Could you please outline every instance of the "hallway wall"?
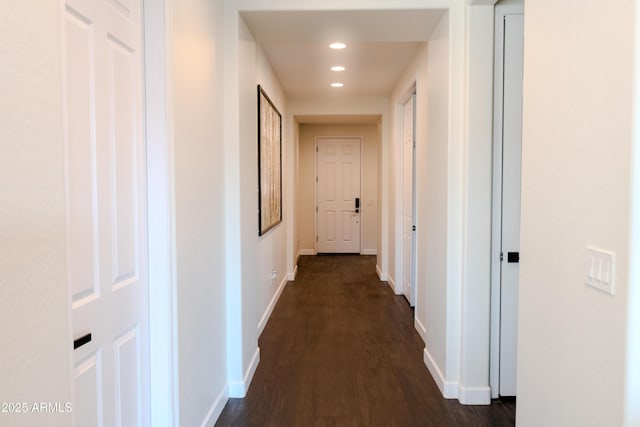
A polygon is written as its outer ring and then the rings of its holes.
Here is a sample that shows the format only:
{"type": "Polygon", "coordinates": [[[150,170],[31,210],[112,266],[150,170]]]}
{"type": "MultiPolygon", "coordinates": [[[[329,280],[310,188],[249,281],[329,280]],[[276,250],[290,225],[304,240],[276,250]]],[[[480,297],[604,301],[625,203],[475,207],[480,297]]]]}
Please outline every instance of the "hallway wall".
{"type": "MultiPolygon", "coordinates": [[[[448,12],[431,35],[426,48],[420,51],[413,66],[396,86],[392,103],[398,105],[412,81],[417,80],[416,214],[417,238],[417,301],[415,325],[425,342],[424,361],[445,397],[456,398],[467,404],[490,404],[489,371],[489,329],[491,189],[492,98],[491,83],[493,72],[493,6],[484,2],[452,2],[448,12]]],[[[398,218],[401,214],[400,152],[396,149],[393,163],[395,219],[390,224],[396,264],[393,269],[396,292],[401,290],[401,248],[398,218]]]]}
{"type": "MultiPolygon", "coordinates": [[[[457,383],[457,377],[451,374],[451,356],[456,350],[450,347],[448,341],[452,333],[447,311],[449,281],[447,275],[448,222],[449,150],[449,13],[443,18],[432,34],[429,42],[420,48],[414,61],[397,85],[392,98],[394,105],[401,105],[412,83],[416,83],[416,219],[416,277],[417,297],[415,315],[415,326],[425,343],[425,357],[432,374],[443,390],[445,382],[457,383]]],[[[397,292],[401,292],[402,286],[402,166],[402,148],[401,139],[394,142],[394,170],[392,174],[395,178],[393,198],[396,208],[392,242],[394,242],[397,255],[390,271],[397,292]]],[[[402,116],[393,115],[392,134],[397,138],[402,133],[402,116]]]]}
{"type": "MultiPolygon", "coordinates": [[[[2,402],[67,402],[71,400],[71,339],[68,318],[68,288],[66,283],[64,170],[63,151],[61,65],[61,23],[59,2],[32,0],[0,2],[0,45],[2,49],[0,66],[0,164],[0,319],[2,330],[0,337],[0,394],[2,402]]],[[[0,424],[17,426],[40,425],[45,421],[49,426],[68,426],[71,421],[71,414],[1,413],[0,424]]]]}
{"type": "Polygon", "coordinates": [[[518,402],[517,421],[519,426],[615,425],[640,426],[639,401],[627,400],[629,373],[639,361],[627,359],[627,330],[630,326],[630,298],[631,287],[639,285],[629,281],[631,166],[634,133],[638,133],[637,100],[633,100],[634,86],[639,82],[633,68],[639,57],[633,43],[638,34],[637,3],[632,1],[615,1],[604,4],[596,1],[569,1],[554,4],[553,13],[541,2],[525,2],[524,100],[519,341],[518,354],[518,402]],[[585,285],[586,270],[585,247],[592,247],[615,252],[614,280],[615,292],[613,296],[585,285]]]}
{"type": "Polygon", "coordinates": [[[288,131],[285,125],[287,111],[283,92],[261,50],[233,4],[228,1],[225,5],[225,53],[224,116],[226,228],[226,255],[228,361],[229,395],[235,397],[244,397],[260,358],[258,338],[288,277],[287,264],[287,222],[291,220],[290,213],[285,210],[289,185],[287,181],[287,169],[288,131]],[[283,191],[283,222],[263,236],[258,236],[258,195],[257,84],[262,85],[282,115],[283,191]],[[274,270],[276,278],[271,277],[274,270]]]}
{"type": "MultiPolygon", "coordinates": [[[[425,166],[417,170],[417,190],[425,196],[418,198],[417,210],[418,232],[419,241],[417,247],[418,261],[417,288],[419,301],[416,313],[416,326],[425,338],[425,357],[433,361],[432,374],[435,368],[447,379],[443,381],[456,381],[452,367],[451,354],[458,349],[450,348],[448,340],[453,330],[451,323],[453,317],[448,317],[447,306],[450,302],[447,285],[448,281],[447,272],[449,240],[447,230],[449,222],[448,193],[446,184],[449,180],[449,108],[450,104],[449,97],[449,27],[447,15],[433,33],[428,45],[426,64],[427,82],[421,81],[421,93],[426,92],[426,107],[422,101],[417,107],[426,109],[427,120],[426,127],[426,142],[417,147],[417,159],[425,166]]],[[[423,125],[420,134],[424,134],[425,124],[418,122],[423,125]]],[[[422,136],[420,142],[425,142],[422,136]]]]}
{"type": "MultiPolygon", "coordinates": [[[[287,212],[285,203],[283,198],[283,222],[262,236],[258,238],[258,272],[259,276],[258,291],[258,309],[259,321],[257,326],[260,334],[265,326],[279,296],[287,282],[288,275],[286,259],[286,224],[293,219],[293,212],[287,212]],[[275,270],[275,278],[271,276],[275,270]]],[[[280,84],[274,74],[260,46],[256,46],[256,54],[257,72],[255,85],[261,85],[282,115],[282,163],[283,194],[286,194],[286,188],[293,184],[288,181],[286,172],[288,163],[285,153],[291,143],[291,136],[287,132],[284,123],[287,111],[286,98],[280,84]]],[[[256,145],[256,160],[258,154],[256,145]]],[[[258,184],[256,180],[256,189],[258,184]]]]}
{"type": "Polygon", "coordinates": [[[307,254],[315,249],[315,208],[314,194],[315,182],[315,136],[363,136],[361,198],[362,253],[372,255],[377,254],[378,240],[378,151],[381,140],[378,125],[374,124],[300,124],[299,129],[299,173],[297,177],[297,181],[299,188],[299,197],[297,201],[297,225],[299,236],[300,249],[307,254]]]}
{"type": "Polygon", "coordinates": [[[179,425],[198,425],[212,422],[227,401],[226,313],[225,263],[224,172],[223,106],[221,93],[223,85],[222,50],[223,9],[219,3],[205,0],[181,0],[172,3],[170,9],[169,75],[172,92],[170,110],[174,114],[168,119],[174,134],[169,136],[173,149],[173,185],[175,210],[175,291],[177,304],[179,405],[179,425]]]}

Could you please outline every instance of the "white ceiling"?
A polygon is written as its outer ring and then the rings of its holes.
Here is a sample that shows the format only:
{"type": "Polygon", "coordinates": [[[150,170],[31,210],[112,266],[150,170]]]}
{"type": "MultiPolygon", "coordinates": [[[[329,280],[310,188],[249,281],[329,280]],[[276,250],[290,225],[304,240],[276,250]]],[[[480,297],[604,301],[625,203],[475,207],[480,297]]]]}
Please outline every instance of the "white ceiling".
{"type": "Polygon", "coordinates": [[[445,10],[391,10],[387,11],[357,11],[245,12],[241,14],[257,43],[261,45],[286,95],[291,98],[319,98],[350,96],[388,96],[403,71],[413,58],[420,44],[426,41],[444,14],[445,10]],[[328,44],[337,41],[347,43],[347,48],[342,50],[329,49],[328,44]],[[334,65],[346,66],[346,71],[334,72],[329,69],[334,65]],[[338,81],[344,83],[344,88],[331,88],[330,83],[338,81]]]}

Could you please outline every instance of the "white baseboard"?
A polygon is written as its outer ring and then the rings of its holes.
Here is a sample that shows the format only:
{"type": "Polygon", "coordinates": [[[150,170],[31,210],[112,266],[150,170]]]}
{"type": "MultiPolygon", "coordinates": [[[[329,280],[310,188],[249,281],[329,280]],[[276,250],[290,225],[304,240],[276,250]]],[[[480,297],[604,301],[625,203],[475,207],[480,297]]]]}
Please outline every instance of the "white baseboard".
{"type": "Polygon", "coordinates": [[[444,398],[450,399],[454,399],[458,397],[458,384],[454,382],[447,381],[428,350],[425,346],[424,353],[424,362],[441,392],[444,398]]]}
{"type": "Polygon", "coordinates": [[[217,420],[229,398],[229,387],[228,383],[227,383],[214,402],[201,424],[201,427],[206,427],[213,426],[217,420]]]}
{"type": "Polygon", "coordinates": [[[288,273],[287,278],[288,281],[295,281],[298,269],[297,262],[296,260],[296,264],[293,271],[294,272],[288,273]]]}
{"type": "MultiPolygon", "coordinates": [[[[477,387],[463,387],[457,382],[447,381],[426,347],[424,348],[424,362],[445,399],[457,399],[461,404],[468,405],[487,405],[491,404],[491,389],[489,386],[477,387]]],[[[417,318],[415,322],[419,323],[417,318]]]]}
{"type": "Polygon", "coordinates": [[[361,255],[377,255],[377,249],[364,249],[362,250],[361,251],[361,255]]]}
{"type": "Polygon", "coordinates": [[[301,249],[298,251],[297,258],[299,258],[300,256],[307,255],[316,255],[315,249],[301,249]]]}
{"type": "Polygon", "coordinates": [[[398,290],[395,282],[391,276],[388,276],[387,278],[387,282],[390,287],[396,296],[397,295],[401,295],[401,294],[398,290]]]}
{"type": "Polygon", "coordinates": [[[382,272],[378,265],[376,265],[376,272],[378,276],[380,281],[387,281],[387,275],[382,272]]]}
{"type": "Polygon", "coordinates": [[[491,391],[490,387],[468,387],[458,386],[458,399],[462,404],[469,405],[491,405],[491,391]]]}
{"type": "Polygon", "coordinates": [[[254,375],[260,360],[260,349],[259,346],[256,350],[252,359],[243,378],[243,381],[229,382],[229,397],[234,398],[244,398],[254,375]]]}
{"type": "Polygon", "coordinates": [[[284,288],[288,282],[288,278],[289,277],[285,276],[279,286],[277,290],[273,296],[268,306],[258,324],[258,336],[260,336],[281,294],[284,288]]]}
{"type": "Polygon", "coordinates": [[[416,316],[414,318],[414,326],[418,333],[424,343],[426,343],[426,330],[425,326],[421,323],[420,319],[416,316]]]}

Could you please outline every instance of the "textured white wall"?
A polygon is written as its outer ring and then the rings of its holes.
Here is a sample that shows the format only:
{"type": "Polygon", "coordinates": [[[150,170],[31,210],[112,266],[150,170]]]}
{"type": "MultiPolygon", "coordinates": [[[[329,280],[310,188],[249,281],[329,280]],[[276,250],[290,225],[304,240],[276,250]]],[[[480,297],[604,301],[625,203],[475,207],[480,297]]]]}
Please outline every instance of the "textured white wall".
{"type": "Polygon", "coordinates": [[[301,248],[313,250],[315,246],[315,237],[314,233],[315,219],[314,187],[315,183],[315,136],[333,136],[337,137],[350,136],[363,136],[362,157],[361,208],[361,223],[362,251],[368,251],[377,250],[378,236],[378,148],[381,143],[377,124],[373,124],[348,125],[340,124],[301,124],[299,129],[300,151],[299,173],[297,180],[300,190],[298,202],[298,211],[297,224],[301,248]]]}
{"type": "Polygon", "coordinates": [[[225,273],[224,184],[223,108],[222,99],[222,23],[223,11],[220,3],[203,0],[173,1],[170,10],[170,73],[172,92],[171,102],[174,158],[175,226],[176,257],[175,261],[178,337],[180,425],[200,425],[211,411],[219,410],[226,400],[226,320],[224,271],[225,273]]]}
{"type": "MultiPolygon", "coordinates": [[[[62,404],[71,400],[71,340],[68,321],[68,292],[66,280],[62,118],[61,113],[61,46],[60,3],[52,1],[4,1],[0,5],[0,92],[0,201],[0,323],[2,330],[0,337],[0,402],[58,402],[62,404]]],[[[16,426],[44,425],[65,426],[71,423],[70,414],[11,414],[1,413],[0,424],[16,426]]]]}
{"type": "Polygon", "coordinates": [[[554,3],[553,9],[539,2],[525,2],[524,100],[521,251],[517,423],[521,426],[552,426],[623,425],[626,342],[629,284],[630,159],[632,154],[632,109],[635,14],[636,2],[628,0],[611,1],[604,8],[602,2],[573,0],[554,3]],[[615,295],[611,296],[586,286],[584,250],[587,245],[615,252],[615,295]]]}

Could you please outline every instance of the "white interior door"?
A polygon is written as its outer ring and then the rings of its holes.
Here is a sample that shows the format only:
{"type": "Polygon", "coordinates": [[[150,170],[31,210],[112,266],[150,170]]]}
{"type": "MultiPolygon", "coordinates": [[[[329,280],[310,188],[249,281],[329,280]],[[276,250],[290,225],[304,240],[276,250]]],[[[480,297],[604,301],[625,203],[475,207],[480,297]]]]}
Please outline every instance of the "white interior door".
{"type": "Polygon", "coordinates": [[[522,118],[523,70],[523,38],[524,20],[523,15],[506,15],[504,22],[504,63],[503,88],[502,165],[502,243],[500,319],[500,387],[499,394],[503,396],[516,396],[516,387],[517,334],[518,326],[518,291],[520,228],[522,118]]]}
{"type": "Polygon", "coordinates": [[[361,138],[317,138],[317,239],[316,250],[320,253],[360,253],[361,247],[360,241],[361,231],[360,216],[361,138]]]}
{"type": "Polygon", "coordinates": [[[75,426],[140,426],[149,424],[149,368],[146,191],[146,176],[142,97],[142,36],[141,0],[66,0],[64,12],[65,55],[64,64],[64,110],[65,126],[68,278],[71,296],[72,328],[74,336],[73,417],[75,426]]]}
{"type": "Polygon", "coordinates": [[[414,170],[415,136],[414,116],[415,106],[415,95],[412,95],[404,105],[403,110],[403,250],[403,267],[402,272],[403,292],[410,305],[413,307],[415,302],[414,285],[415,234],[414,211],[414,170]]]}

